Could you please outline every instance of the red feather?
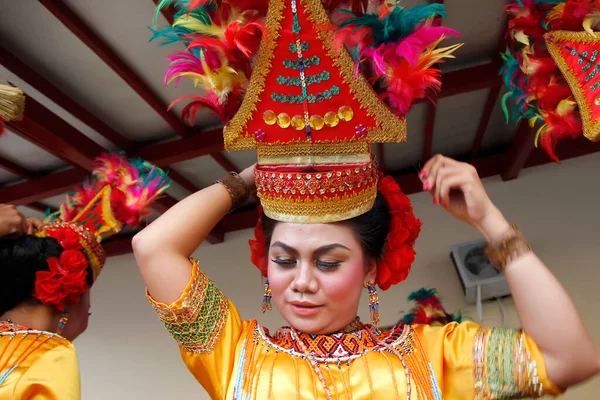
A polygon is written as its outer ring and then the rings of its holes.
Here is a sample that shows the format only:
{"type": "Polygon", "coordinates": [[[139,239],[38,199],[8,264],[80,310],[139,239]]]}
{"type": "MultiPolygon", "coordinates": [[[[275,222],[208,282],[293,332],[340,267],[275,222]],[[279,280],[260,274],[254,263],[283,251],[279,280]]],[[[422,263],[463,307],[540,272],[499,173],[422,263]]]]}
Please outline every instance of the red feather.
{"type": "Polygon", "coordinates": [[[395,112],[400,116],[405,116],[410,110],[412,105],[416,99],[426,98],[433,102],[441,87],[440,78],[441,74],[438,68],[429,68],[423,69],[420,65],[412,66],[404,59],[400,59],[394,68],[390,68],[385,76],[385,81],[387,85],[387,100],[395,112]]]}
{"type": "Polygon", "coordinates": [[[508,24],[508,29],[512,31],[523,31],[527,36],[531,36],[537,40],[542,40],[546,31],[541,23],[544,19],[544,14],[540,8],[534,2],[534,0],[523,0],[524,7],[517,3],[513,3],[506,6],[505,10],[512,18],[509,19],[508,24]]]}
{"type": "Polygon", "coordinates": [[[572,111],[568,114],[560,115],[556,110],[547,114],[545,121],[549,128],[539,137],[538,143],[540,147],[545,150],[552,160],[558,162],[560,161],[554,151],[557,143],[562,140],[569,138],[574,139],[580,136],[582,132],[582,124],[580,115],[576,111],[572,111]]]}
{"type": "Polygon", "coordinates": [[[568,0],[567,2],[560,5],[555,8],[559,10],[559,12],[551,12],[548,17],[548,22],[550,25],[552,30],[566,30],[581,31],[584,19],[594,10],[594,4],[588,0],[568,0]],[[563,8],[561,13],[558,7],[563,8]]]}

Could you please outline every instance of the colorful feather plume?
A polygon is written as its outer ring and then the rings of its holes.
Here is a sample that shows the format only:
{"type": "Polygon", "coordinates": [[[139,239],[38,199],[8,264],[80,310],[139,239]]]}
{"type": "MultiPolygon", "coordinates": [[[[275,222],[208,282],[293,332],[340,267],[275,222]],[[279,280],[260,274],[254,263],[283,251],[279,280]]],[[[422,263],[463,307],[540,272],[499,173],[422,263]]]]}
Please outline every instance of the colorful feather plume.
{"type": "MultiPolygon", "coordinates": [[[[423,288],[410,294],[407,300],[412,301],[416,304],[399,322],[410,325],[419,325],[442,326],[452,322],[462,322],[462,318],[461,314],[454,314],[448,313],[442,305],[440,297],[435,289],[429,289],[423,288]]],[[[381,328],[384,330],[387,328],[381,328]]]]}
{"type": "Polygon", "coordinates": [[[350,49],[356,60],[356,73],[362,68],[363,72],[372,71],[371,81],[381,83],[378,93],[398,116],[404,117],[416,100],[427,99],[433,102],[441,86],[440,71],[433,66],[447,58],[453,58],[452,53],[462,45],[459,44],[441,49],[436,48],[442,40],[450,36],[461,36],[455,30],[437,25],[435,18],[445,16],[445,9],[443,4],[427,4],[410,8],[395,6],[391,9],[384,5],[378,14],[353,15],[351,11],[344,11],[336,32],[335,42],[338,49],[345,45],[350,49]]]}
{"type": "MultiPolygon", "coordinates": [[[[416,100],[425,98],[433,101],[440,88],[440,73],[435,64],[451,57],[460,44],[440,49],[436,48],[443,38],[460,35],[450,28],[439,26],[439,19],[446,16],[443,4],[420,5],[410,8],[364,0],[324,0],[323,5],[335,23],[331,26],[321,27],[332,32],[337,49],[347,48],[356,61],[355,74],[362,72],[377,92],[399,117],[404,117],[416,100]]],[[[264,25],[268,0],[160,0],[158,4],[155,21],[161,8],[171,6],[178,8],[173,25],[157,30],[151,28],[152,40],[159,41],[162,45],[180,43],[185,45],[187,51],[172,54],[168,59],[169,63],[164,82],[177,85],[184,78],[191,79],[201,93],[177,98],[170,107],[183,101],[187,102],[180,116],[192,125],[199,109],[209,109],[227,124],[239,108],[249,81],[255,56],[262,40],[269,40],[264,25]]]]}
{"type": "Polygon", "coordinates": [[[582,123],[578,107],[568,83],[548,51],[544,37],[546,33],[557,30],[581,31],[586,30],[593,33],[593,28],[600,20],[600,2],[596,0],[519,0],[506,6],[505,10],[509,16],[508,27],[508,35],[510,39],[507,49],[502,55],[504,64],[500,72],[509,91],[503,98],[502,103],[507,120],[527,119],[532,127],[538,125],[535,141],[536,146],[542,147],[553,160],[560,161],[554,152],[557,143],[564,139],[578,137],[582,132],[582,123]],[[515,104],[510,111],[508,106],[509,102],[515,104]]]}
{"type": "Polygon", "coordinates": [[[127,159],[124,155],[117,153],[107,153],[97,158],[94,163],[93,175],[67,196],[67,200],[62,203],[59,212],[50,219],[59,218],[65,221],[71,221],[81,212],[104,187],[108,186],[112,187],[111,205],[115,218],[120,222],[126,225],[134,226],[139,224],[145,216],[149,214],[148,207],[170,186],[170,181],[164,171],[140,159],[127,159]]]}
{"type": "Polygon", "coordinates": [[[169,65],[165,74],[165,84],[174,83],[176,87],[183,78],[191,79],[196,87],[202,91],[202,95],[183,96],[173,101],[169,108],[182,101],[192,101],[182,109],[182,118],[193,124],[198,110],[205,108],[212,110],[225,124],[231,119],[239,107],[252,71],[253,56],[257,53],[261,39],[265,37],[264,25],[262,20],[266,12],[266,1],[216,2],[206,1],[164,0],[158,3],[157,12],[163,7],[173,5],[180,7],[176,14],[174,24],[159,30],[152,30],[153,34],[151,40],[160,40],[162,45],[177,43],[183,43],[186,47],[186,52],[176,52],[168,57],[169,65]]]}

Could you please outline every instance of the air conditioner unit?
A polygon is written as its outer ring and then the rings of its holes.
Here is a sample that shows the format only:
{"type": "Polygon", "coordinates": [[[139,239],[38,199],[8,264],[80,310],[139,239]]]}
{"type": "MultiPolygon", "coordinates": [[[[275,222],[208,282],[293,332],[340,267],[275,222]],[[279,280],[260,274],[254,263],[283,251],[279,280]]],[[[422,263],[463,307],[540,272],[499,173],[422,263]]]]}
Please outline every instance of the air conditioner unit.
{"type": "Polygon", "coordinates": [[[453,262],[465,295],[467,303],[476,304],[480,307],[482,301],[507,296],[511,294],[506,280],[503,274],[495,269],[486,255],[484,250],[485,240],[479,240],[452,246],[450,256],[453,262]]]}

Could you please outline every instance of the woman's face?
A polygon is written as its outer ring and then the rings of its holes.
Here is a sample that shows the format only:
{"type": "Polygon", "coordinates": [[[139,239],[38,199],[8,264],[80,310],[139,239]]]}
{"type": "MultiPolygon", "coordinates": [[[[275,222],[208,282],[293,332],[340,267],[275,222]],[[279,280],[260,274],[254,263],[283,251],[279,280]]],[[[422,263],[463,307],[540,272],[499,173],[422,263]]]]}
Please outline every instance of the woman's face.
{"type": "Polygon", "coordinates": [[[277,223],[273,232],[269,254],[268,276],[274,302],[279,311],[290,325],[300,331],[313,334],[326,334],[341,330],[356,317],[360,297],[366,281],[374,281],[376,273],[375,262],[365,257],[360,242],[350,227],[340,224],[305,224],[277,223]]]}
{"type": "Polygon", "coordinates": [[[68,308],[69,314],[67,323],[61,335],[71,341],[75,340],[75,339],[87,329],[88,325],[90,310],[90,293],[89,290],[82,295],[79,303],[73,305],[68,308]]]}

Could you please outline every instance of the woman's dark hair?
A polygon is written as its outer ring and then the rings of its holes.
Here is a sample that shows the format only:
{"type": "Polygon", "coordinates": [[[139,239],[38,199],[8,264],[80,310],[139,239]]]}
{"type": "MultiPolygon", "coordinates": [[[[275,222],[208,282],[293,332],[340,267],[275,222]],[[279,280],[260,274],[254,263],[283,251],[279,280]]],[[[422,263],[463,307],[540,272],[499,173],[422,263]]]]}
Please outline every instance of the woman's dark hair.
{"type": "Polygon", "coordinates": [[[18,238],[0,238],[0,315],[23,303],[35,303],[33,296],[37,271],[49,271],[47,259],[51,257],[59,257],[63,251],[57,240],[50,238],[40,238],[29,235],[25,235],[18,238]]]}
{"type": "MultiPolygon", "coordinates": [[[[382,252],[389,230],[391,216],[386,202],[382,195],[378,193],[374,206],[371,210],[364,214],[348,220],[339,222],[352,228],[362,245],[365,254],[375,258],[379,258],[382,252]]],[[[270,246],[271,238],[275,227],[278,222],[261,213],[262,222],[267,244],[267,253],[270,246]]]]}

